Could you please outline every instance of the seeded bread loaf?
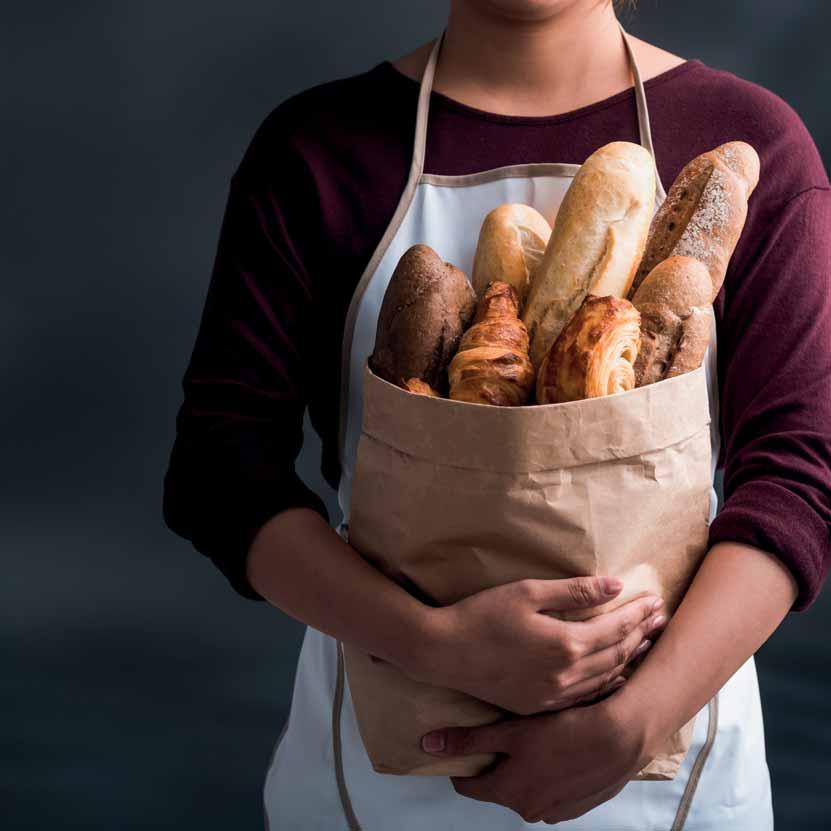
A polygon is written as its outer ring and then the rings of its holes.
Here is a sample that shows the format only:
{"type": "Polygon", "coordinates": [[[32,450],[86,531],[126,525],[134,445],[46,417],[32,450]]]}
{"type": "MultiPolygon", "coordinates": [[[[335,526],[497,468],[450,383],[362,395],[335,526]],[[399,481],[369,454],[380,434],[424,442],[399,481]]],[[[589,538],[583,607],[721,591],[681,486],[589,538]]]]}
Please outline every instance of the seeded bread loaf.
{"type": "Polygon", "coordinates": [[[713,299],[721,289],[729,262],[745,223],[748,199],[758,182],[759,174],[759,157],[748,143],[734,141],[722,145],[693,159],[683,169],[673,184],[665,200],[656,213],[651,224],[645,250],[630,292],[631,299],[649,273],[662,261],[675,255],[692,257],[702,262],[710,272],[713,299]]]}

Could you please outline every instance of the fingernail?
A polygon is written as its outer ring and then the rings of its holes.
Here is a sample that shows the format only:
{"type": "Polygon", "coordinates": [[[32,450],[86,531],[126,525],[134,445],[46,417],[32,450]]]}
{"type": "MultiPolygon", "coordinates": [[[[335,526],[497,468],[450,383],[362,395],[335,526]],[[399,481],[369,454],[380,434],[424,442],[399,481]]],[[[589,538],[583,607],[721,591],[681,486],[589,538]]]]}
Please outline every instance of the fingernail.
{"type": "Polygon", "coordinates": [[[662,615],[657,615],[652,619],[651,626],[652,629],[656,629],[662,627],[666,622],[666,617],[662,615]]]}
{"type": "Polygon", "coordinates": [[[422,748],[425,752],[432,753],[442,752],[445,747],[445,734],[441,731],[433,731],[423,736],[421,742],[422,748]]]}
{"type": "Polygon", "coordinates": [[[659,609],[663,607],[664,603],[663,599],[659,597],[653,603],[651,608],[653,613],[658,611],[659,609]]]}
{"type": "Polygon", "coordinates": [[[623,586],[622,580],[612,577],[604,577],[600,579],[604,593],[611,596],[620,592],[623,586]]]}
{"type": "Polygon", "coordinates": [[[626,680],[624,676],[619,676],[610,686],[611,691],[620,687],[624,684],[626,680]]]}
{"type": "Polygon", "coordinates": [[[646,639],[641,642],[641,643],[636,649],[633,656],[639,656],[645,652],[651,647],[652,643],[650,640],[646,639]]]}

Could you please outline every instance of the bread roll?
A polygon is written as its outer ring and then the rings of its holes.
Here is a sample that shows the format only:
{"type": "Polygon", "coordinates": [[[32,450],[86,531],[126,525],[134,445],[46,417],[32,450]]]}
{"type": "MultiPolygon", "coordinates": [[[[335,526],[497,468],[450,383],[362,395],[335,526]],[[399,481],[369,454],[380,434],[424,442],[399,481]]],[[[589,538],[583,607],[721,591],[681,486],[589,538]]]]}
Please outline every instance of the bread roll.
{"type": "Polygon", "coordinates": [[[640,260],[655,205],[655,173],[653,159],[648,151],[639,145],[626,142],[613,142],[598,149],[584,162],[570,186],[560,207],[544,257],[533,276],[523,316],[531,341],[531,358],[537,368],[552,344],[588,294],[626,296],[640,260]]]}
{"type": "Polygon", "coordinates": [[[683,256],[675,256],[662,261],[649,273],[631,299],[641,316],[641,347],[635,366],[636,386],[642,386],[695,369],[701,364],[710,339],[712,289],[711,276],[707,267],[697,259],[683,256]]]}
{"type": "Polygon", "coordinates": [[[491,282],[478,304],[473,325],[463,336],[459,348],[448,369],[451,400],[502,406],[518,406],[527,403],[534,383],[535,374],[528,355],[529,343],[526,328],[518,316],[518,300],[514,288],[506,282],[491,282]]]}
{"type": "Polygon", "coordinates": [[[463,272],[442,260],[434,250],[425,245],[415,245],[406,251],[398,262],[384,296],[379,315],[375,343],[370,365],[375,374],[401,387],[406,380],[418,378],[439,392],[446,389],[446,368],[457,349],[462,334],[475,311],[476,295],[463,272]]]}
{"type": "Polygon", "coordinates": [[[729,262],[745,223],[748,199],[759,180],[759,157],[751,145],[738,141],[724,144],[695,158],[682,169],[652,221],[644,253],[629,296],[634,296],[641,283],[657,264],[674,255],[694,257],[704,263],[710,274],[713,300],[721,288],[729,262]]]}
{"type": "Polygon", "coordinates": [[[507,203],[499,206],[488,213],[481,227],[473,265],[472,285],[480,298],[492,281],[504,282],[512,286],[516,292],[521,309],[527,295],[531,274],[542,258],[551,233],[551,228],[543,216],[531,206],[507,203]]]}
{"type": "Polygon", "coordinates": [[[627,300],[610,296],[599,297],[590,294],[552,345],[540,368],[537,380],[537,401],[541,404],[557,403],[607,395],[632,389],[635,385],[634,365],[640,346],[640,317],[636,308],[627,300]]]}

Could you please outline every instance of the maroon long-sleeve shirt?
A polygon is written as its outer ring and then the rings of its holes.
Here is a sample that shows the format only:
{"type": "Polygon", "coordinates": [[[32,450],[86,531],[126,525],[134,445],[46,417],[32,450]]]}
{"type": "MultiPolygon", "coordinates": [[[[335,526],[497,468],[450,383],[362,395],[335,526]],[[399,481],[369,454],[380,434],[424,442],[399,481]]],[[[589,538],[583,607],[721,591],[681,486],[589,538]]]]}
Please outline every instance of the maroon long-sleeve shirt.
{"type": "MultiPolygon", "coordinates": [[[[419,85],[385,62],[363,74],[310,89],[281,104],[262,122],[232,180],[214,268],[196,342],[183,381],[184,394],[163,495],[166,524],[214,561],[241,595],[260,599],[245,577],[245,561],[253,536],[268,519],[291,506],[307,506],[327,515],[322,502],[295,474],[294,463],[301,446],[304,409],[323,442],[323,476],[337,486],[337,427],[341,341],[346,309],[362,271],[389,222],[407,178],[419,85]]],[[[760,152],[762,177],[751,199],[747,223],[716,302],[725,504],[710,528],[710,544],[731,539],[773,552],[789,566],[799,583],[798,610],[814,600],[831,561],[831,188],[816,147],[797,115],[775,94],[694,59],[645,82],[658,168],[667,190],[686,161],[728,140],[746,140],[760,152]]],[[[425,172],[458,175],[516,163],[581,162],[598,147],[612,140],[638,141],[635,101],[631,90],[575,111],[550,117],[509,117],[483,112],[432,93],[425,172]]]]}

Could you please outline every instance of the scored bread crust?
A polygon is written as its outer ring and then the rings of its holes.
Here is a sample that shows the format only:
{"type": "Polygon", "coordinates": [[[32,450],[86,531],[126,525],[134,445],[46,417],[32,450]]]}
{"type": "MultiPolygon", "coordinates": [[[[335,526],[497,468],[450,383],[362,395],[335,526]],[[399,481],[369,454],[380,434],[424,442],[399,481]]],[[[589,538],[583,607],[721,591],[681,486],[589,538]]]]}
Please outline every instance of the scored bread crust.
{"type": "Polygon", "coordinates": [[[526,298],[532,273],[541,260],[551,234],[551,227],[543,216],[531,206],[517,203],[505,203],[491,210],[485,218],[480,230],[472,271],[472,284],[478,296],[482,298],[490,282],[503,282],[512,286],[516,292],[521,309],[526,298]]]}
{"type": "Polygon", "coordinates": [[[397,264],[385,293],[379,313],[375,344],[370,363],[372,370],[383,379],[400,386],[413,377],[422,380],[439,393],[447,389],[446,369],[457,349],[461,337],[475,310],[477,297],[465,274],[450,263],[444,262],[431,247],[419,243],[407,250],[397,264]]]}
{"type": "Polygon", "coordinates": [[[652,269],[662,261],[674,255],[694,257],[706,265],[710,274],[713,298],[717,295],[722,286],[730,259],[743,229],[747,214],[747,202],[759,179],[759,159],[755,150],[745,142],[735,141],[724,144],[693,159],[682,169],[652,221],[644,253],[630,292],[631,297],[652,269]]]}
{"type": "Polygon", "coordinates": [[[655,169],[651,154],[642,146],[627,142],[612,142],[592,153],[579,169],[562,202],[542,261],[534,272],[523,316],[531,341],[531,357],[535,367],[539,367],[550,347],[588,294],[626,297],[642,255],[655,205],[655,169]]]}
{"type": "Polygon", "coordinates": [[[661,262],[649,273],[633,296],[632,302],[641,314],[641,346],[635,365],[636,386],[642,386],[695,369],[701,364],[709,342],[711,331],[711,303],[713,298],[710,273],[707,267],[697,259],[684,256],[673,256],[661,262]]]}

